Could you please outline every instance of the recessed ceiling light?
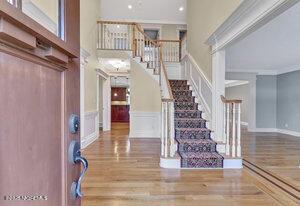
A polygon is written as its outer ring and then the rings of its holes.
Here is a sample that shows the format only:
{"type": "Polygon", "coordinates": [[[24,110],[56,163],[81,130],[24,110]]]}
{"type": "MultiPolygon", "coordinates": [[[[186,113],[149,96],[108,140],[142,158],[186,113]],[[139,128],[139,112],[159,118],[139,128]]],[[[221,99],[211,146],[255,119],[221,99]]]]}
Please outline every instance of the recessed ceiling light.
{"type": "Polygon", "coordinates": [[[120,25],[117,25],[117,28],[120,28],[120,25]]]}
{"type": "Polygon", "coordinates": [[[184,9],[185,8],[181,6],[179,9],[179,11],[183,11],[184,9]]]}
{"type": "Polygon", "coordinates": [[[132,10],[130,9],[132,9],[132,5],[128,5],[128,9],[132,10]]]}

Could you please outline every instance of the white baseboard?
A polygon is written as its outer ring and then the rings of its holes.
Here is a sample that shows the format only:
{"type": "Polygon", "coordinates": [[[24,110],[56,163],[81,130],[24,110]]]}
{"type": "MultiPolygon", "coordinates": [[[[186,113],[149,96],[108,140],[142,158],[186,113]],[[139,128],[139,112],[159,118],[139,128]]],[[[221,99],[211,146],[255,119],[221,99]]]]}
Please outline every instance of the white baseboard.
{"type": "Polygon", "coordinates": [[[161,126],[160,119],[160,112],[130,112],[130,132],[129,137],[132,138],[160,138],[161,134],[160,135],[161,131],[160,126],[161,126]]]}
{"type": "Polygon", "coordinates": [[[160,158],[160,167],[167,169],[175,169],[194,170],[205,170],[209,169],[213,170],[230,169],[242,169],[243,167],[242,163],[242,159],[224,159],[223,164],[223,168],[182,168],[180,158],[172,158],[174,159],[168,158],[160,158]]]}
{"type": "Polygon", "coordinates": [[[300,137],[300,132],[293,131],[289,130],[282,129],[272,128],[256,128],[254,132],[270,133],[279,133],[293,136],[298,137],[300,137]]]}
{"type": "Polygon", "coordinates": [[[168,159],[170,158],[160,158],[160,166],[161,168],[170,169],[180,169],[181,167],[181,163],[180,158],[168,159]]]}
{"type": "Polygon", "coordinates": [[[226,169],[241,169],[243,168],[242,159],[224,159],[223,164],[223,168],[226,169]]]}
{"type": "Polygon", "coordinates": [[[81,148],[85,148],[96,140],[99,136],[99,115],[98,111],[93,111],[89,112],[85,112],[84,117],[84,134],[82,139],[81,137],[81,148]]]}
{"type": "Polygon", "coordinates": [[[298,137],[300,137],[300,132],[293,131],[289,130],[281,129],[277,129],[277,132],[280,133],[293,136],[298,137]]]}
{"type": "Polygon", "coordinates": [[[255,132],[268,133],[276,133],[277,132],[277,128],[257,128],[253,131],[255,132]]]}

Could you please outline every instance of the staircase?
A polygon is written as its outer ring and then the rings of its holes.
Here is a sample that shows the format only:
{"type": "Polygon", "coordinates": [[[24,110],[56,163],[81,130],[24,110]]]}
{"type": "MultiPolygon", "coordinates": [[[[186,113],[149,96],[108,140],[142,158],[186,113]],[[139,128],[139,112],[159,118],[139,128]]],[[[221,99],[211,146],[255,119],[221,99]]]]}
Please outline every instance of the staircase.
{"type": "Polygon", "coordinates": [[[161,125],[160,129],[161,133],[161,151],[160,166],[164,168],[222,168],[227,169],[242,168],[241,149],[240,120],[241,102],[236,100],[228,100],[222,98],[224,110],[223,127],[223,136],[217,139],[213,138],[207,122],[203,115],[210,121],[212,120],[212,114],[213,88],[193,58],[187,52],[187,40],[186,36],[179,41],[169,40],[153,40],[146,35],[140,25],[136,23],[126,22],[98,21],[98,55],[107,58],[106,55],[115,57],[115,52],[122,56],[117,58],[130,58],[149,74],[157,83],[160,87],[161,91],[161,125]],[[178,71],[173,69],[166,69],[166,63],[177,63],[181,65],[178,71]],[[173,79],[187,79],[185,80],[169,80],[170,76],[171,73],[173,79]],[[218,143],[214,141],[218,139],[218,143]],[[196,98],[192,95],[195,94],[196,98]],[[221,156],[218,151],[223,155],[221,156]]]}
{"type": "Polygon", "coordinates": [[[211,132],[206,126],[206,120],[202,118],[202,111],[198,110],[198,105],[195,101],[195,97],[192,96],[192,92],[189,87],[186,80],[170,80],[170,84],[175,101],[175,113],[174,117],[175,125],[175,138],[178,143],[178,152],[181,159],[181,168],[223,168],[223,157],[218,153],[216,149],[217,143],[211,139],[211,132]]]}

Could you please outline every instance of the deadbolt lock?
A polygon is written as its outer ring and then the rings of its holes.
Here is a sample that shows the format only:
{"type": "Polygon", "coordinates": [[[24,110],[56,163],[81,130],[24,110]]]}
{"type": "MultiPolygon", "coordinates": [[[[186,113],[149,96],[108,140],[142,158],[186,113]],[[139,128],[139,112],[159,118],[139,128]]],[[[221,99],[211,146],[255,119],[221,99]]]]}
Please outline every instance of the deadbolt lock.
{"type": "Polygon", "coordinates": [[[69,131],[73,134],[77,133],[79,130],[80,124],[80,120],[78,115],[72,114],[69,119],[69,131]]]}

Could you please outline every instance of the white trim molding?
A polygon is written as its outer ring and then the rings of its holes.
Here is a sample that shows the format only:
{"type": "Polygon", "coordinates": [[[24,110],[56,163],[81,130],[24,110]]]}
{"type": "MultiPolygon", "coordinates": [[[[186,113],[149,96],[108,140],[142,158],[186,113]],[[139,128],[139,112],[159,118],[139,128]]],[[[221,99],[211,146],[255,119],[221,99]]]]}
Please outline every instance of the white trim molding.
{"type": "Polygon", "coordinates": [[[84,131],[82,132],[84,136],[81,139],[81,148],[85,148],[96,140],[99,136],[99,112],[97,111],[92,111],[88,112],[85,112],[84,119],[85,124],[84,131]]]}
{"type": "Polygon", "coordinates": [[[300,132],[293,131],[284,129],[272,128],[256,128],[254,132],[261,133],[279,133],[293,136],[298,137],[300,137],[300,132]]]}
{"type": "Polygon", "coordinates": [[[161,118],[161,113],[159,112],[141,112],[131,111],[130,114],[130,132],[129,137],[132,138],[160,138],[161,136],[161,126],[160,122],[161,118]]]}
{"type": "Polygon", "coordinates": [[[85,68],[88,63],[88,59],[90,55],[90,53],[85,50],[82,47],[80,50],[80,130],[81,132],[80,137],[81,139],[84,138],[85,118],[84,119],[85,113],[85,80],[85,68]]]}
{"type": "Polygon", "coordinates": [[[229,45],[232,44],[240,39],[245,37],[254,31],[258,29],[291,7],[300,0],[244,0],[226,21],[207,39],[206,43],[213,47],[213,53],[224,48],[229,45]]]}
{"type": "Polygon", "coordinates": [[[242,163],[242,159],[235,159],[225,158],[223,162],[223,168],[182,168],[180,163],[181,161],[179,157],[177,158],[160,158],[160,166],[161,168],[170,169],[175,169],[194,170],[209,170],[228,169],[242,169],[243,167],[242,163]]]}

